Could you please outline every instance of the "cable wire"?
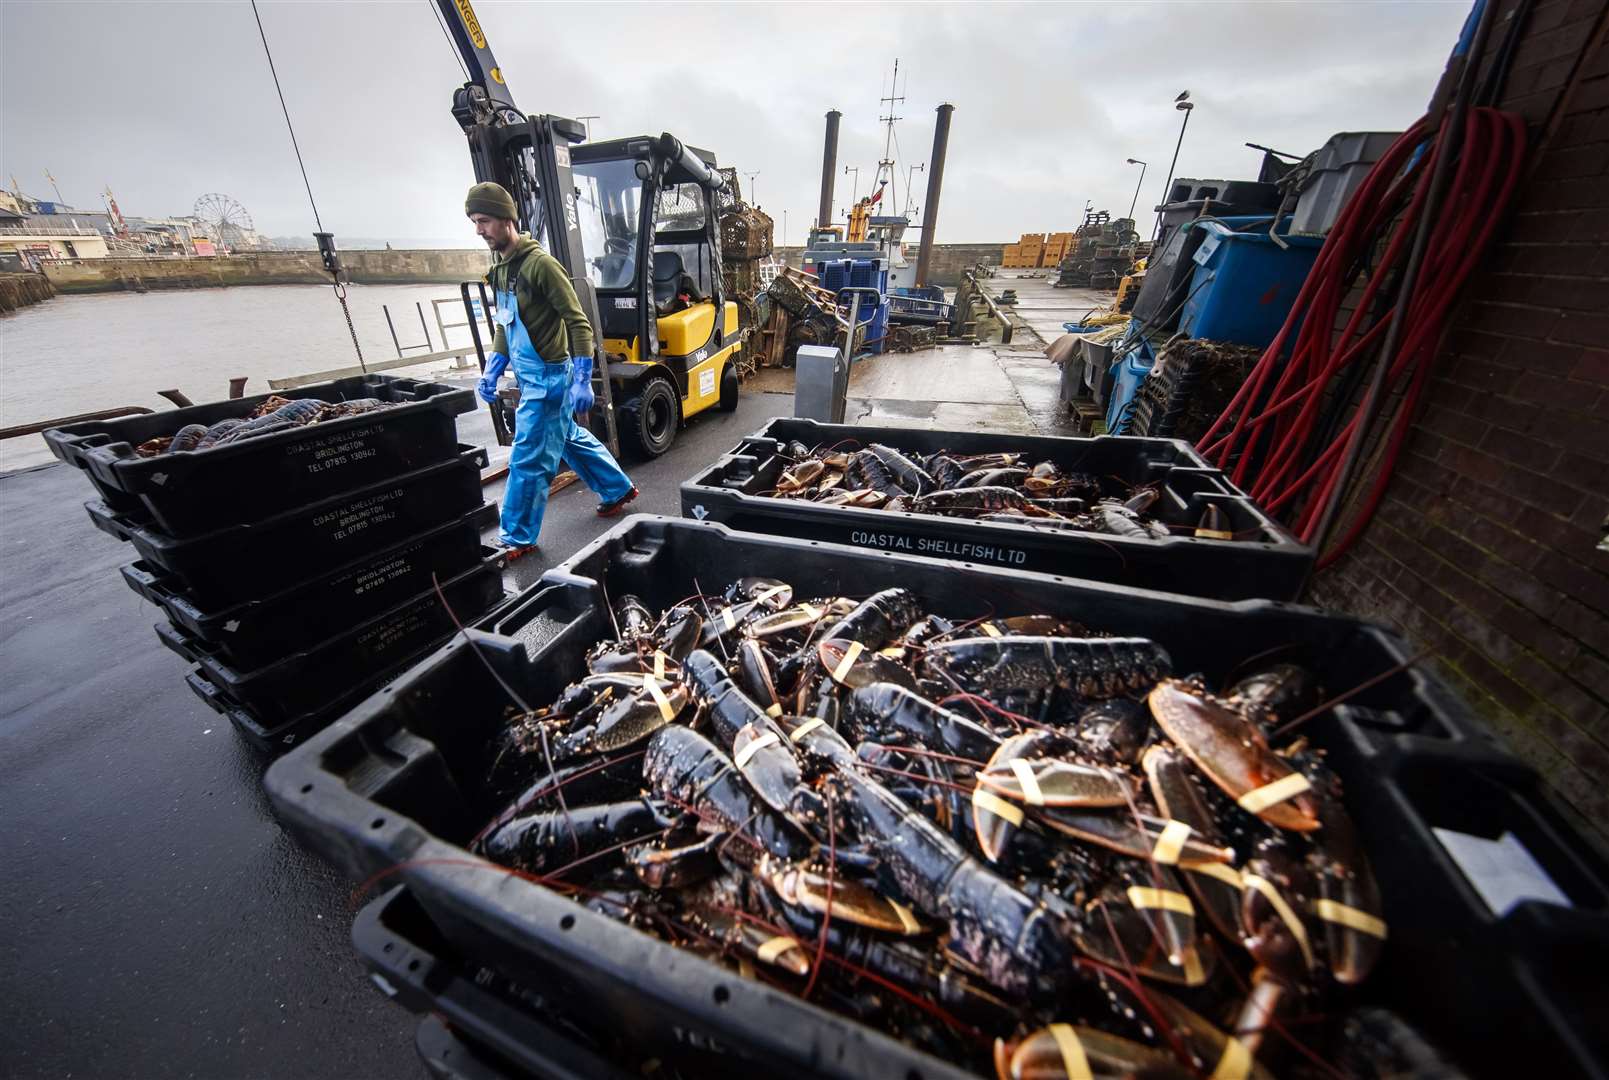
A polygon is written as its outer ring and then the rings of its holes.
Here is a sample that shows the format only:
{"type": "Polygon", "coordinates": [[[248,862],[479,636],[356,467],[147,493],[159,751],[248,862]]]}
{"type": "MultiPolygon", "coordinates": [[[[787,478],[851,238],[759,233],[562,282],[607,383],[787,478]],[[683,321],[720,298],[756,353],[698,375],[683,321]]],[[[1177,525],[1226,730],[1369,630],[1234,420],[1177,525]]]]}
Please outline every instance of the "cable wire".
{"type": "MultiPolygon", "coordinates": [[[[288,129],[297,161],[309,199],[318,233],[325,233],[307,174],[294,129],[283,94],[277,72],[255,0],[251,0],[251,6],[268,62],[276,91],[288,129]]],[[[366,375],[368,370],[348,305],[346,290],[336,271],[331,270],[335,294],[341,306],[360,368],[366,375]]]]}
{"type": "Polygon", "coordinates": [[[432,0],[424,0],[434,16],[435,22],[441,30],[448,42],[450,50],[466,81],[471,81],[469,73],[465,65],[460,51],[441,15],[438,5],[432,0]]]}
{"type": "Polygon", "coordinates": [[[251,7],[257,24],[276,90],[298,163],[319,232],[325,231],[322,225],[293,126],[278,78],[272,55],[258,11],[256,0],[251,0],[251,7]]]}

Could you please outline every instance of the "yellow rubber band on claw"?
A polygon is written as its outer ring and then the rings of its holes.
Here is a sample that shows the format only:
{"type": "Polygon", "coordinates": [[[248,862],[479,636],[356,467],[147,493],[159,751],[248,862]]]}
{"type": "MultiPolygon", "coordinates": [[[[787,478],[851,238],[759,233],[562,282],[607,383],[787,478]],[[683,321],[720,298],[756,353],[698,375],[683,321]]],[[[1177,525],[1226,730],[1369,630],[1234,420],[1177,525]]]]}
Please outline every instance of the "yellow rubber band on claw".
{"type": "Polygon", "coordinates": [[[780,716],[783,710],[780,703],[774,702],[764,711],[767,716],[773,718],[780,716]]]}
{"type": "Polygon", "coordinates": [[[860,641],[852,641],[846,650],[843,656],[830,675],[835,682],[841,682],[865,648],[860,641]]]}
{"type": "Polygon", "coordinates": [[[790,590],[791,586],[784,584],[766,588],[752,598],[756,604],[761,604],[775,596],[790,590]]]}
{"type": "Polygon", "coordinates": [[[644,674],[644,688],[650,695],[658,707],[663,718],[668,723],[674,720],[676,711],[660,687],[658,681],[650,674],[644,674]]]}
{"type": "Polygon", "coordinates": [[[1046,1029],[1055,1041],[1062,1058],[1065,1076],[1070,1080],[1093,1080],[1093,1075],[1080,1039],[1072,1026],[1064,1023],[1051,1023],[1046,1029]]]}
{"type": "Polygon", "coordinates": [[[1238,890],[1243,890],[1245,886],[1241,873],[1233,867],[1222,863],[1210,862],[1204,862],[1191,865],[1185,868],[1192,873],[1202,874],[1216,879],[1238,890]]]}
{"type": "Polygon", "coordinates": [[[1007,821],[1014,826],[1021,826],[1025,817],[1021,809],[980,786],[973,790],[972,801],[975,808],[983,810],[1007,821]]]}
{"type": "Polygon", "coordinates": [[[665,678],[667,656],[661,651],[655,651],[653,658],[653,676],[656,680],[665,678]]]}
{"type": "Polygon", "coordinates": [[[999,638],[1003,636],[1000,630],[990,623],[986,622],[980,626],[983,633],[988,636],[994,638],[999,638]]]}
{"type": "Polygon", "coordinates": [[[768,731],[747,744],[734,754],[734,762],[737,768],[741,769],[762,749],[770,745],[780,743],[777,733],[768,731]]]}
{"type": "Polygon", "coordinates": [[[1206,975],[1198,949],[1191,947],[1185,952],[1183,966],[1185,977],[1186,985],[1193,987],[1202,985],[1206,980],[1206,975]]]}
{"type": "Polygon", "coordinates": [[[1221,1056],[1214,1070],[1210,1075],[1210,1080],[1243,1080],[1250,1076],[1253,1062],[1251,1054],[1245,1045],[1234,1037],[1228,1037],[1221,1056]]]}
{"type": "Polygon", "coordinates": [[[900,660],[904,658],[906,654],[905,648],[901,646],[890,646],[880,650],[878,654],[895,660],[900,660]]]}
{"type": "Polygon", "coordinates": [[[1296,940],[1303,954],[1307,967],[1311,970],[1315,963],[1305,928],[1297,914],[1273,884],[1260,876],[1252,874],[1243,874],[1242,879],[1245,888],[1253,890],[1267,899],[1296,940]]]}
{"type": "Polygon", "coordinates": [[[1231,532],[1219,530],[1199,529],[1198,527],[1194,534],[1196,538],[1202,538],[1222,540],[1233,540],[1235,535],[1231,532]]]}
{"type": "Polygon", "coordinates": [[[923,928],[910,909],[896,901],[888,900],[887,902],[900,921],[905,934],[912,935],[922,932],[923,928]]]}
{"type": "Polygon", "coordinates": [[[1257,814],[1269,807],[1310,790],[1311,786],[1306,776],[1296,771],[1278,780],[1248,792],[1237,799],[1237,804],[1249,813],[1257,814]]]}
{"type": "Polygon", "coordinates": [[[719,614],[719,620],[723,625],[725,630],[729,631],[735,628],[736,622],[735,616],[731,607],[724,607],[719,614]]]}
{"type": "Polygon", "coordinates": [[[823,609],[817,607],[808,603],[803,603],[798,606],[806,617],[812,621],[816,621],[820,619],[824,613],[823,609]]]}
{"type": "Polygon", "coordinates": [[[1321,898],[1313,904],[1314,915],[1325,921],[1338,924],[1382,940],[1387,938],[1387,924],[1377,917],[1363,911],[1336,901],[1321,898]]]}
{"type": "Polygon", "coordinates": [[[1045,802],[1043,794],[1032,765],[1026,759],[1016,758],[1009,761],[1009,766],[1016,777],[1022,790],[1024,802],[1032,806],[1044,806],[1045,802]]]}
{"type": "Polygon", "coordinates": [[[1125,891],[1130,904],[1137,909],[1164,910],[1183,915],[1193,916],[1195,912],[1190,900],[1185,894],[1176,891],[1148,886],[1131,886],[1125,891]]]}
{"type": "Polygon", "coordinates": [[[1176,865],[1178,861],[1184,845],[1187,841],[1192,831],[1189,825],[1177,820],[1170,820],[1160,833],[1152,852],[1152,858],[1156,862],[1168,865],[1176,865]]]}
{"type": "Polygon", "coordinates": [[[761,944],[756,951],[756,957],[761,961],[767,963],[774,963],[778,957],[792,949],[799,948],[799,943],[790,937],[778,936],[769,939],[761,944]]]}
{"type": "Polygon", "coordinates": [[[804,722],[791,733],[789,737],[791,742],[797,743],[817,728],[825,725],[825,721],[819,717],[815,717],[804,722]]]}

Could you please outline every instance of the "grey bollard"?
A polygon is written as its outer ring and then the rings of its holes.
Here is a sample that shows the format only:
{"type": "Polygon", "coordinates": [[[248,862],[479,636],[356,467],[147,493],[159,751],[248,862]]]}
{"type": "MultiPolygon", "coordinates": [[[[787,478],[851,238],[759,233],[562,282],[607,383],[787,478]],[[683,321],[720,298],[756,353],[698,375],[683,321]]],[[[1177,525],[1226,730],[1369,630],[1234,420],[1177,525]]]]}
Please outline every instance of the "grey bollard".
{"type": "Polygon", "coordinates": [[[794,417],[841,424],[844,420],[849,373],[849,366],[840,349],[826,346],[806,345],[798,347],[796,356],[794,417]]]}

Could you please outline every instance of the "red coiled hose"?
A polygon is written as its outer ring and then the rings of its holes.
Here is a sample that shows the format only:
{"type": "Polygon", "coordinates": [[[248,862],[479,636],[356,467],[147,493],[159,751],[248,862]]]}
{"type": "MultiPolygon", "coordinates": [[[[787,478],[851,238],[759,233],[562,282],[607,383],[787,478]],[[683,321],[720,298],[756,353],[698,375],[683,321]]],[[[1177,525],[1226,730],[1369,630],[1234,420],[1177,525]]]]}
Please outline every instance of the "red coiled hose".
{"type": "Polygon", "coordinates": [[[1388,391],[1405,384],[1403,400],[1391,423],[1385,449],[1355,518],[1334,546],[1320,557],[1319,568],[1329,565],[1357,540],[1383,497],[1444,334],[1447,315],[1487,247],[1518,182],[1527,138],[1523,120],[1516,115],[1488,108],[1468,109],[1453,178],[1441,205],[1410,297],[1399,296],[1364,330],[1380,289],[1401,263],[1424,210],[1436,157],[1448,144],[1446,125],[1417,158],[1413,155],[1429,134],[1430,120],[1422,118],[1395,142],[1353,195],[1331,231],[1282,328],[1198,447],[1222,469],[1234,465],[1232,477],[1270,513],[1283,518],[1304,542],[1313,542],[1326,504],[1345,495],[1336,490],[1342,458],[1361,420],[1356,412],[1323,448],[1315,446],[1321,421],[1351,365],[1376,350],[1396,304],[1407,303],[1405,321],[1386,376],[1388,391]],[[1342,308],[1357,272],[1395,218],[1395,228],[1353,311],[1337,334],[1342,308]]]}

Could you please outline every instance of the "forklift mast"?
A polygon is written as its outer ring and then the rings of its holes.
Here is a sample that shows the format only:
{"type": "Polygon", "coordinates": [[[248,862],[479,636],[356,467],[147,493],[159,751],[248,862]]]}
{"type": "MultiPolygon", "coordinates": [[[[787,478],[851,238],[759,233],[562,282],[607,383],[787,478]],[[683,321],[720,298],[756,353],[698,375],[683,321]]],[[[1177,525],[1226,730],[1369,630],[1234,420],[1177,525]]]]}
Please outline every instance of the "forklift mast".
{"type": "Polygon", "coordinates": [[[602,327],[596,297],[586,265],[570,162],[570,145],[585,140],[585,127],[575,120],[544,114],[529,117],[518,109],[469,0],[436,0],[471,78],[453,95],[452,112],[466,136],[477,182],[491,181],[502,185],[515,198],[519,226],[565,267],[585,314],[594,329],[593,387],[597,404],[588,424],[615,455],[619,450],[609,376],[601,349],[602,327]]]}

